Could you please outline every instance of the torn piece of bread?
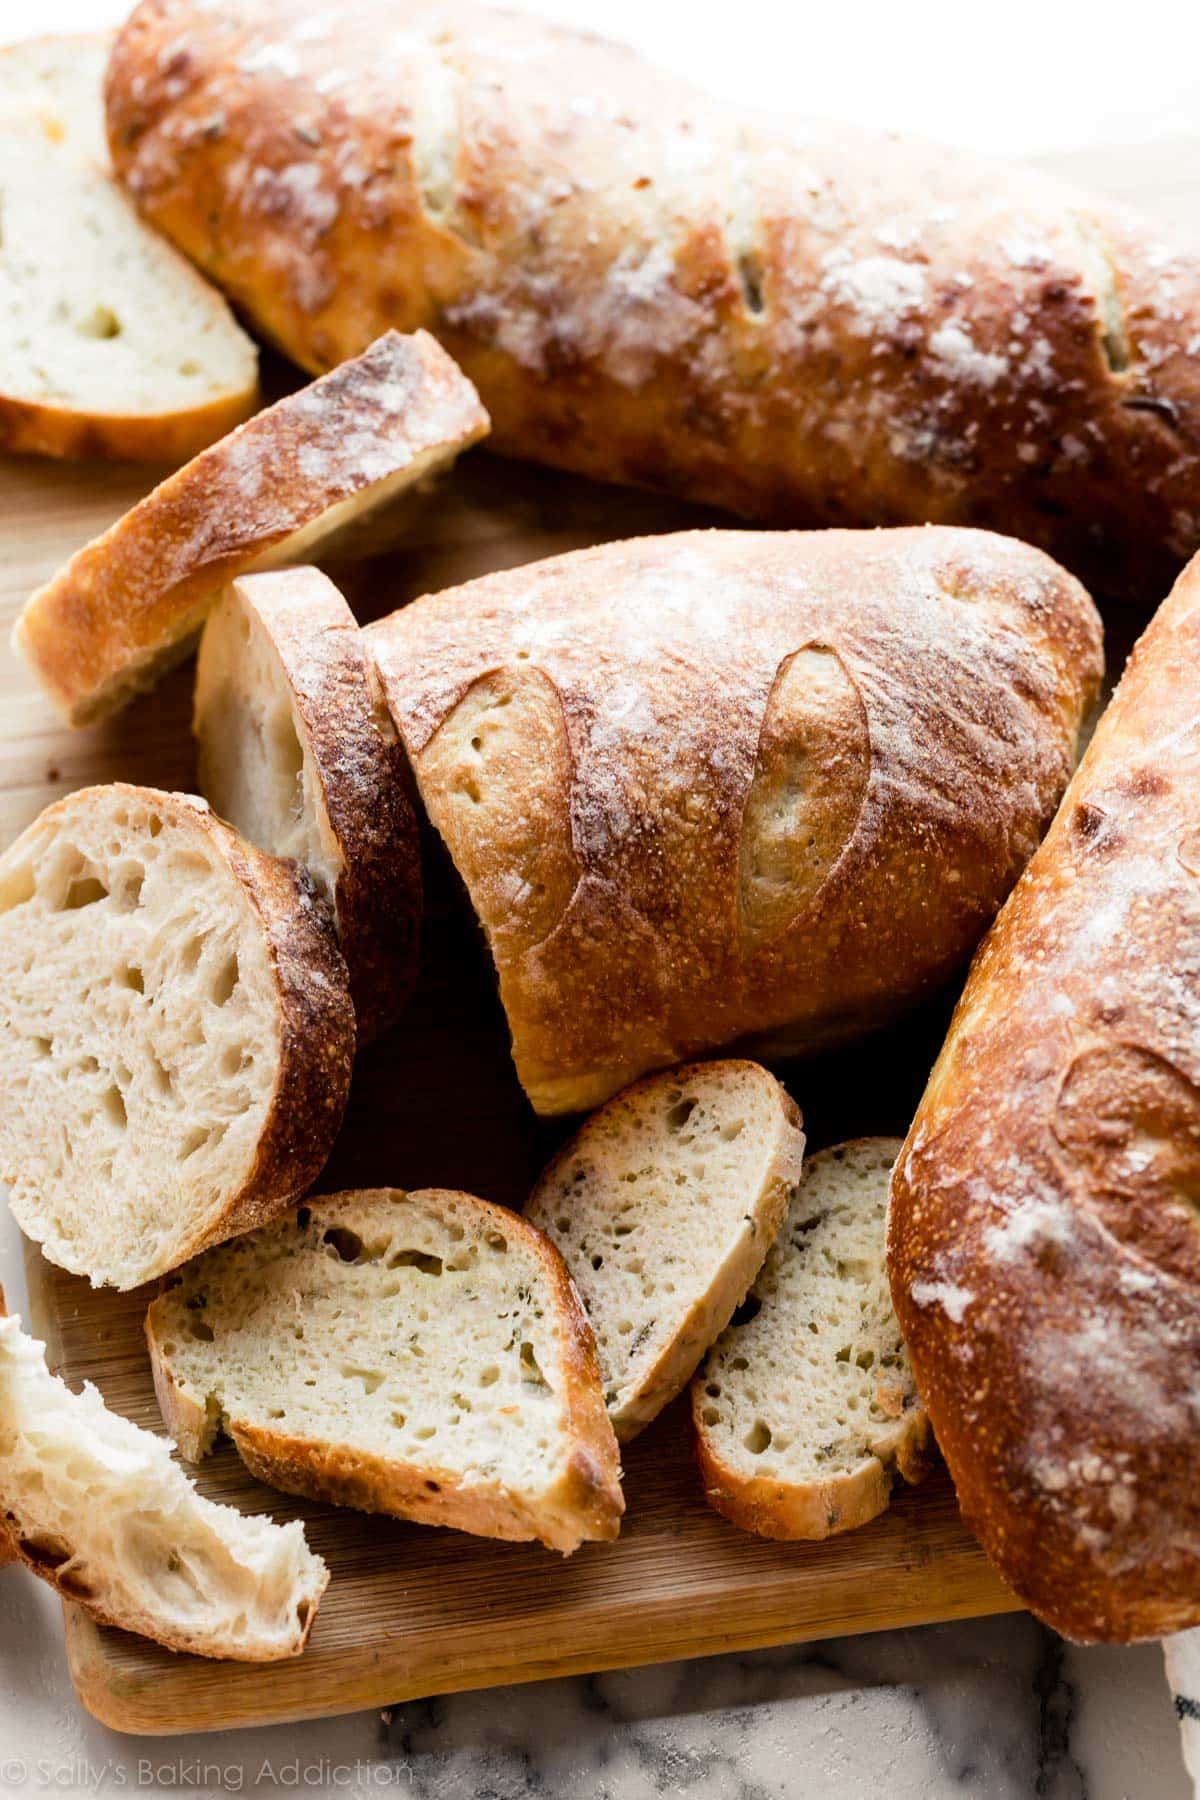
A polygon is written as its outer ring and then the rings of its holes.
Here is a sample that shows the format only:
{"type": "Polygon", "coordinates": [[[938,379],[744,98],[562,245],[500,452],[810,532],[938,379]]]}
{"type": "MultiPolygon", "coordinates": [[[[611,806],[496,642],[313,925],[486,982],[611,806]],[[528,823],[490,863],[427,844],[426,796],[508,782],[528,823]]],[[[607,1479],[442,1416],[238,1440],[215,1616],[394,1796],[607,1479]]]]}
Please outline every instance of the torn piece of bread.
{"type": "Polygon", "coordinates": [[[85,546],[27,602],[14,628],[14,642],[67,722],[78,726],[115,711],[185,654],[225,583],[252,569],[307,560],[331,537],[447,463],[486,433],[489,423],[473,387],[427,333],[406,337],[389,331],[362,354],[260,413],[171,476],[100,537],[85,546]]]}
{"type": "Polygon", "coordinates": [[[804,1140],[800,1112],[775,1077],[755,1062],[731,1060],[688,1065],[640,1080],[604,1105],[552,1161],[535,1186],[524,1215],[557,1245],[576,1283],[595,1333],[606,1405],[619,1441],[628,1441],[681,1391],[753,1282],[787,1212],[801,1174],[804,1140]]]}
{"type": "Polygon", "coordinates": [[[909,1482],[922,1478],[930,1434],[892,1307],[883,1258],[889,1175],[900,1149],[899,1139],[859,1139],[820,1152],[808,1162],[799,1189],[743,1311],[716,1342],[691,1386],[697,1454],[709,1503],[738,1526],[774,1539],[818,1539],[863,1525],[886,1508],[897,1469],[909,1482]]]}
{"type": "Polygon", "coordinates": [[[109,40],[101,37],[37,39],[0,55],[0,448],[71,458],[98,457],[177,463],[195,454],[247,418],[258,402],[257,351],[221,296],[178,251],[143,223],[107,171],[99,81],[109,40]]]}
{"type": "Polygon", "coordinates": [[[354,1021],[344,965],[325,909],[296,865],[264,856],[192,797],[117,784],[80,791],[47,809],[0,859],[0,1168],[17,1222],[53,1263],[126,1290],[169,1270],[206,1245],[267,1221],[310,1186],[326,1159],[344,1109],[354,1051],[354,1021]]]}
{"type": "Polygon", "coordinates": [[[224,1429],[255,1476],[293,1493],[503,1539],[539,1541],[568,1555],[583,1541],[616,1537],[623,1508],[616,1442],[602,1402],[593,1336],[561,1258],[547,1240],[515,1214],[465,1194],[440,1190],[372,1190],[312,1199],[283,1221],[210,1252],[186,1267],[148,1311],[147,1335],[163,1417],[186,1458],[199,1459],[224,1429]]]}
{"type": "Polygon", "coordinates": [[[338,589],[315,568],[249,576],[230,585],[206,622],[197,660],[194,719],[201,790],[216,810],[262,850],[300,860],[334,913],[356,1010],[359,1042],[371,1037],[397,1017],[415,981],[421,904],[420,849],[406,760],[353,616],[338,589]]]}
{"type": "Polygon", "coordinates": [[[304,1649],[329,1575],[324,1562],[309,1549],[300,1522],[280,1526],[266,1518],[250,1517],[201,1497],[170,1455],[164,1441],[109,1410],[90,1383],[77,1395],[47,1369],[43,1346],[21,1331],[18,1319],[4,1315],[0,1294],[0,1565],[10,1556],[53,1585],[66,1598],[84,1605],[100,1622],[142,1634],[170,1648],[210,1657],[262,1662],[296,1656],[304,1649]]]}

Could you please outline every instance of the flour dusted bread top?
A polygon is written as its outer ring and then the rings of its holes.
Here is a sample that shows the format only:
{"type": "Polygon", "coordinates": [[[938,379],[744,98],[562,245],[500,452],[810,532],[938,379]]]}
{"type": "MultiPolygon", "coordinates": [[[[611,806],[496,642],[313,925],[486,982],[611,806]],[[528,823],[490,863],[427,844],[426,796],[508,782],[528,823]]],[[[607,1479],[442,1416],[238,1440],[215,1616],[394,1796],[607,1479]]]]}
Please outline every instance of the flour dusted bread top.
{"type": "Polygon", "coordinates": [[[162,483],[99,538],[84,547],[25,604],[13,640],[68,723],[80,724],[112,712],[186,653],[226,581],[253,568],[307,560],[339,532],[445,464],[486,432],[488,422],[472,386],[429,336],[387,333],[361,355],[259,414],[162,483]]]}
{"type": "Polygon", "coordinates": [[[570,1554],[582,1541],[616,1537],[622,1508],[616,1443],[603,1406],[592,1334],[560,1258],[548,1241],[515,1215],[463,1193],[372,1190],[311,1199],[295,1215],[196,1259],[150,1308],[147,1333],[163,1415],[185,1455],[197,1459],[224,1428],[254,1474],[289,1491],[505,1539],[531,1539],[570,1554]]]}
{"type": "Polygon", "coordinates": [[[281,1527],[264,1518],[247,1517],[201,1497],[170,1457],[165,1442],[107,1409],[94,1386],[75,1394],[47,1370],[43,1346],[23,1334],[17,1319],[5,1316],[0,1294],[0,1564],[11,1555],[104,1623],[146,1635],[177,1651],[255,1662],[297,1656],[305,1646],[328,1575],[324,1563],[309,1550],[299,1522],[281,1527]]]}
{"type": "Polygon", "coordinates": [[[789,1032],[802,1044],[881,1018],[948,976],[973,947],[1048,824],[1070,771],[1079,724],[1101,672],[1099,619],[1082,588],[1037,550],[991,534],[931,529],[877,533],[689,533],[602,546],[495,575],[413,603],[366,632],[430,818],[449,846],[492,945],[519,1075],[539,1111],[591,1107],[641,1073],[751,1033],[789,1032]]]}
{"type": "Polygon", "coordinates": [[[1200,1624],[1200,1220],[1200,567],[1192,563],[1139,642],[1046,840],[979,953],[893,1177],[889,1249],[892,1288],[918,1380],[968,1521],[997,1567],[1027,1605],[1065,1636],[1084,1640],[1153,1637],[1200,1624]]]}
{"type": "Polygon", "coordinates": [[[120,784],[83,790],[47,809],[0,859],[0,1170],[18,1223],[51,1260],[94,1281],[130,1288],[169,1269],[199,1248],[268,1219],[312,1181],[329,1152],[347,1095],[355,1033],[345,971],[328,920],[296,866],[263,856],[190,797],[120,784]]]}
{"type": "Polygon", "coordinates": [[[578,1287],[597,1341],[605,1400],[619,1440],[632,1437],[683,1389],[704,1352],[725,1326],[757,1273],[786,1212],[801,1173],[804,1139],[799,1111],[777,1080],[763,1067],[743,1060],[688,1065],[646,1078],[615,1097],[589,1119],[540,1176],[523,1215],[557,1244],[578,1287]]]}

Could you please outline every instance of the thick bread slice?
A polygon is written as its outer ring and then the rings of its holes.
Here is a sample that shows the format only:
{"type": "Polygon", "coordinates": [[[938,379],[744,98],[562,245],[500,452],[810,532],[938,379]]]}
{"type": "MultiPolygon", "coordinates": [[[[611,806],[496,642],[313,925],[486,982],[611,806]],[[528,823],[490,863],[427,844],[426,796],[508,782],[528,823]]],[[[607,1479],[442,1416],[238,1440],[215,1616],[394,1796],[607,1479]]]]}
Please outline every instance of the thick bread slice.
{"type": "Polygon", "coordinates": [[[265,1518],[249,1517],[200,1497],[161,1439],[108,1410],[94,1386],[76,1395],[46,1369],[44,1347],[21,1332],[18,1319],[0,1315],[0,1564],[12,1556],[101,1621],[155,1639],[171,1649],[210,1657],[262,1662],[296,1656],[303,1650],[329,1577],[324,1562],[309,1550],[299,1521],[280,1526],[265,1518]]]}
{"type": "Polygon", "coordinates": [[[262,850],[300,860],[334,911],[355,1005],[360,1043],[396,1018],[415,980],[421,901],[420,852],[407,763],[353,616],[338,589],[319,570],[304,568],[249,577],[231,584],[206,622],[197,662],[194,717],[201,789],[215,809],[262,850]]]}
{"type": "Polygon", "coordinates": [[[101,77],[109,39],[103,36],[35,40],[0,53],[0,395],[0,448],[66,457],[96,456],[176,463],[194,455],[245,419],[258,402],[257,351],[223,298],[178,251],[144,224],[108,174],[102,120],[101,77]]]}
{"type": "Polygon", "coordinates": [[[204,1246],[271,1219],[312,1182],[326,1159],[344,1107],[354,1050],[354,1022],[345,969],[325,910],[297,865],[261,855],[194,798],[119,784],[80,791],[46,810],[0,860],[0,1177],[9,1182],[16,1221],[52,1261],[99,1284],[130,1288],[175,1266],[204,1246]]]}
{"type": "Polygon", "coordinates": [[[860,1139],[822,1151],[810,1160],[786,1221],[766,1260],[746,1311],[717,1341],[691,1387],[697,1456],[710,1505],[740,1527],[776,1539],[818,1539],[862,1525],[886,1509],[896,1469],[910,1482],[922,1478],[930,1435],[891,1303],[884,1264],[884,1239],[889,1175],[901,1147],[898,1139],[860,1139]]]}
{"type": "Polygon", "coordinates": [[[27,602],[15,626],[14,641],[69,724],[83,724],[118,709],[185,653],[226,582],[250,569],[306,560],[335,533],[442,466],[486,433],[489,422],[470,383],[427,333],[404,337],[389,331],[361,355],[262,412],[165,481],[101,536],[83,548],[27,602]]]}
{"type": "Polygon", "coordinates": [[[729,1061],[688,1065],[643,1079],[612,1099],[589,1120],[546,1169],[534,1190],[524,1215],[556,1243],[580,1291],[597,1343],[605,1399],[618,1440],[628,1441],[681,1391],[751,1285],[785,1217],[801,1173],[804,1141],[800,1111],[770,1072],[749,1061],[729,1061]]]}
{"type": "Polygon", "coordinates": [[[544,1237],[507,1210],[454,1191],[371,1190],[311,1200],[288,1219],[198,1258],[149,1308],[147,1334],[163,1416],[185,1457],[202,1457],[223,1427],[255,1476],[294,1493],[503,1539],[536,1540],[569,1554],[583,1541],[616,1537],[623,1508],[616,1441],[603,1406],[593,1336],[562,1260],[544,1237]]]}

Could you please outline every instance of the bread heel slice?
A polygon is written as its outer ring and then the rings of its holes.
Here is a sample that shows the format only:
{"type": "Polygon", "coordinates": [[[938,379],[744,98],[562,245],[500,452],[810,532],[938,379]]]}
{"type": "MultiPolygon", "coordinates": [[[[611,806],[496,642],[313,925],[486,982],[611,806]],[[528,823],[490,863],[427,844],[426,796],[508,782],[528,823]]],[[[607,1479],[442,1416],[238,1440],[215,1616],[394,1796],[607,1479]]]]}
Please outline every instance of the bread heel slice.
{"type": "Polygon", "coordinates": [[[50,1260],[94,1282],[129,1289],[172,1268],[203,1247],[271,1219],[312,1183],[329,1153],[347,1098],[355,1039],[347,976],[327,912],[297,865],[262,855],[194,797],[117,784],[82,790],[46,810],[0,859],[0,1178],[9,1182],[13,1216],[50,1260]]]}
{"type": "Polygon", "coordinates": [[[280,1526],[265,1518],[249,1517],[200,1496],[160,1439],[109,1410],[91,1384],[77,1395],[47,1370],[43,1346],[21,1332],[18,1319],[0,1315],[0,1563],[16,1559],[105,1624],[138,1633],[175,1650],[216,1658],[262,1662],[294,1657],[304,1650],[329,1576],[324,1562],[309,1549],[299,1521],[280,1526]]]}
{"type": "Polygon", "coordinates": [[[352,613],[337,588],[316,569],[303,568],[243,578],[229,586],[205,625],[197,662],[194,719],[201,789],[216,811],[262,850],[301,861],[334,912],[341,948],[349,969],[360,1043],[374,1036],[398,1015],[416,979],[421,895],[420,851],[406,760],[352,613]]]}
{"type": "Polygon", "coordinates": [[[888,1182],[901,1140],[860,1139],[825,1150],[812,1157],[777,1240],[767,1257],[744,1312],[713,1346],[691,1388],[695,1444],[707,1498],[713,1507],[741,1528],[775,1539],[819,1539],[863,1525],[887,1507],[896,1471],[913,1483],[925,1474],[932,1438],[889,1297],[884,1261],[888,1182]]]}
{"type": "Polygon", "coordinates": [[[149,1308],[146,1330],[163,1418],[186,1457],[199,1458],[224,1429],[254,1475],[288,1492],[507,1540],[532,1540],[569,1554],[585,1541],[615,1538],[623,1509],[617,1447],[603,1404],[593,1336],[563,1263],[549,1241],[514,1214],[464,1193],[386,1189],[312,1198],[286,1219],[221,1247],[192,1262],[149,1308]]]}
{"type": "Polygon", "coordinates": [[[643,1079],[612,1099],[591,1117],[541,1175],[524,1215],[556,1244],[573,1276],[596,1337],[605,1399],[618,1441],[628,1441],[685,1387],[705,1351],[724,1328],[761,1267],[800,1181],[804,1142],[800,1112],[777,1080],[763,1067],[745,1060],[691,1064],[643,1079]]]}
{"type": "Polygon", "coordinates": [[[253,569],[311,560],[323,544],[435,471],[488,432],[489,421],[471,384],[429,335],[388,332],[358,356],[260,413],[177,471],[100,537],[80,549],[50,581],[30,597],[15,624],[13,642],[67,723],[80,726],[115,712],[186,653],[226,582],[253,569]]]}

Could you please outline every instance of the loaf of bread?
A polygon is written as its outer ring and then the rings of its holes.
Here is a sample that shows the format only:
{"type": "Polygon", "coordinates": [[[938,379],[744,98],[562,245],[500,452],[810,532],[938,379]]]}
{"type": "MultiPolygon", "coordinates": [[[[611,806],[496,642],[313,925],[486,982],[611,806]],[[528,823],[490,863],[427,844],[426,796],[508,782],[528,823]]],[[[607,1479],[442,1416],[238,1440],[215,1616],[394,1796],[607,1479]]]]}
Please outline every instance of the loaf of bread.
{"type": "Polygon", "coordinates": [[[378,679],[350,609],[333,583],[312,567],[247,577],[230,585],[206,622],[197,659],[194,718],[201,790],[215,810],[261,849],[300,861],[332,910],[349,973],[360,1044],[396,1018],[415,981],[421,904],[420,852],[406,759],[379,691],[378,679]]]}
{"type": "Polygon", "coordinates": [[[970,1526],[1020,1599],[1063,1635],[1080,1640],[1150,1638],[1200,1623],[1200,1217],[1200,565],[1193,562],[1139,644],[1047,838],[980,952],[893,1177],[889,1255],[893,1293],[919,1384],[970,1526]]]}
{"type": "Polygon", "coordinates": [[[805,1140],[799,1111],[777,1079],[753,1062],[726,1060],[685,1066],[646,1078],[616,1096],[589,1119],[542,1173],[523,1214],[556,1244],[581,1295],[596,1341],[605,1401],[618,1441],[628,1441],[682,1391],[706,1350],[726,1325],[754,1279],[782,1222],[800,1178],[805,1140]]]}
{"type": "Polygon", "coordinates": [[[1200,544],[1200,253],[1164,225],[1032,172],[918,142],[728,110],[603,40],[465,0],[365,0],[346,15],[299,0],[143,0],[117,40],[106,89],[113,162],[141,209],[297,361],[315,371],[354,353],[386,326],[432,329],[475,381],[494,419],[496,448],[597,476],[672,490],[778,524],[966,523],[998,528],[1044,546],[1096,585],[1146,594],[1200,544]]]}
{"type": "Polygon", "coordinates": [[[713,1347],[692,1384],[692,1413],[698,1459],[709,1504],[740,1527],[774,1539],[819,1539],[864,1525],[887,1507],[896,1475],[918,1482],[927,1470],[930,1434],[890,1298],[885,1267],[885,1222],[889,1177],[900,1143],[890,1139],[863,1139],[829,1148],[810,1158],[784,1223],[744,1307],[713,1347]]]}
{"type": "Polygon", "coordinates": [[[81,548],[25,605],[16,623],[13,641],[68,724],[82,725],[115,711],[187,653],[225,583],[248,570],[311,560],[330,539],[441,467],[484,434],[489,424],[472,386],[427,333],[408,338],[389,332],[357,358],[265,410],[164,481],[97,539],[81,548]]]}
{"type": "Polygon", "coordinates": [[[616,1444],[601,1395],[594,1340],[562,1261],[547,1239],[509,1211],[458,1192],[373,1190],[312,1199],[281,1222],[210,1252],[189,1265],[150,1308],[146,1329],[163,1418],[187,1459],[202,1458],[223,1428],[254,1475],[292,1493],[502,1539],[535,1539],[568,1555],[584,1541],[615,1538],[623,1509],[616,1444]]]}
{"type": "Polygon", "coordinates": [[[267,1518],[248,1517],[199,1495],[159,1438],[109,1410],[90,1383],[77,1395],[47,1370],[43,1346],[21,1332],[18,1320],[5,1315],[0,1293],[0,1563],[16,1559],[102,1622],[147,1636],[172,1649],[210,1657],[262,1662],[297,1656],[304,1648],[329,1578],[325,1563],[308,1548],[300,1522],[279,1526],[267,1518]]]}
{"type": "Polygon", "coordinates": [[[884,533],[686,533],[594,548],[488,577],[411,604],[366,632],[431,820],[448,845],[491,943],[520,1079],[540,1112],[588,1109],[643,1073],[754,1033],[794,1048],[881,1020],[948,977],[967,956],[1037,844],[1069,777],[1079,723],[1095,694],[1101,663],[1099,620],[1084,590],[1040,552],[995,535],[935,528],[884,533]]]}
{"type": "Polygon", "coordinates": [[[13,1216],[50,1260],[99,1284],[131,1288],[170,1269],[206,1245],[265,1222],[311,1185],[329,1153],[346,1100],[354,1048],[354,1022],[345,969],[327,914],[297,865],[262,855],[191,797],[120,784],[83,790],[47,809],[0,858],[0,1179],[9,1183],[13,1216]]]}

